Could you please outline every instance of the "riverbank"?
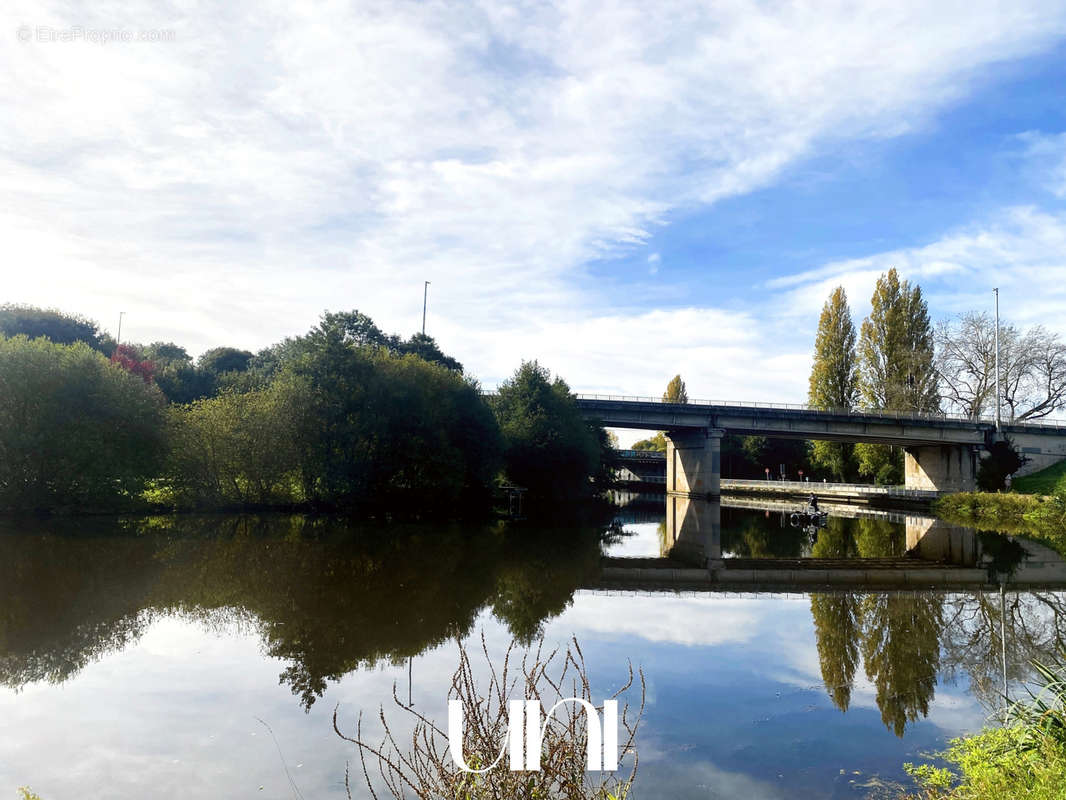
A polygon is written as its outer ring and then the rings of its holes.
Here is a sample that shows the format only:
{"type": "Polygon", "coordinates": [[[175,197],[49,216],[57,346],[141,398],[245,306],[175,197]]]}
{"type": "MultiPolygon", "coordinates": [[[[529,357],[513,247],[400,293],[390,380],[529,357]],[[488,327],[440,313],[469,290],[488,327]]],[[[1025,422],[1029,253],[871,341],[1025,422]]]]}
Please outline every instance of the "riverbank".
{"type": "Polygon", "coordinates": [[[988,728],[976,734],[953,740],[941,756],[952,768],[937,767],[930,764],[904,764],[905,768],[922,790],[918,797],[928,800],[999,800],[1003,798],[1035,800],[1062,800],[1066,784],[1066,652],[1060,652],[1057,663],[1032,662],[1039,676],[1041,687],[1031,700],[1013,703],[1008,710],[1008,724],[999,728],[988,728]]]}
{"type": "Polygon", "coordinates": [[[943,496],[933,504],[933,511],[939,517],[949,522],[973,527],[980,530],[1028,536],[1045,541],[1061,553],[1066,554],[1066,493],[1045,496],[1011,493],[968,492],[943,496]]]}

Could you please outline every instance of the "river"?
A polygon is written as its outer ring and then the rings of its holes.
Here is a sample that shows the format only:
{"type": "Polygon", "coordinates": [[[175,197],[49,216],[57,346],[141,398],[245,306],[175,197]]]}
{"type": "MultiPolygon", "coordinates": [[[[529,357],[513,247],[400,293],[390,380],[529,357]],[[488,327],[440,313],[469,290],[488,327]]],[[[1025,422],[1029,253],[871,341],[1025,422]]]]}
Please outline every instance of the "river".
{"type": "Polygon", "coordinates": [[[459,641],[479,647],[483,635],[491,659],[500,659],[512,639],[560,644],[577,638],[597,699],[625,681],[629,663],[646,675],[646,706],[635,743],[640,758],[634,797],[835,798],[881,796],[906,777],[901,766],[986,723],[1001,711],[1003,686],[1016,695],[1030,676],[1028,660],[1051,654],[1066,632],[1066,576],[1060,559],[1038,543],[940,526],[917,515],[835,512],[820,531],[795,528],[780,507],[734,507],[727,500],[715,513],[715,557],[756,576],[730,585],[692,580],[692,565],[660,560],[674,533],[660,505],[629,506],[609,525],[355,523],[330,518],[210,516],[0,522],[0,797],[25,784],[45,798],[344,798],[344,774],[354,749],[333,731],[333,712],[349,731],[362,710],[371,728],[380,705],[397,714],[393,695],[442,723],[459,641]],[[813,560],[852,571],[844,582],[810,570],[813,560]]]}

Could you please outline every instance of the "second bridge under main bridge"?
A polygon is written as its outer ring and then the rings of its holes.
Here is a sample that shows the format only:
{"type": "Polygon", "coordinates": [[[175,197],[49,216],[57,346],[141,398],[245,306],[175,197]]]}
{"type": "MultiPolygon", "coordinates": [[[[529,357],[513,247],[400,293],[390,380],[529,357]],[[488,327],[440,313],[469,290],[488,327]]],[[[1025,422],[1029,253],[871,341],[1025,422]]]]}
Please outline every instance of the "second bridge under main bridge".
{"type": "Polygon", "coordinates": [[[585,417],[610,427],[665,431],[667,442],[666,465],[666,493],[694,497],[719,496],[721,489],[721,439],[726,433],[796,439],[878,443],[899,446],[905,450],[905,488],[947,492],[975,490],[978,455],[998,438],[1006,435],[1028,460],[1022,474],[1040,469],[1066,458],[1066,423],[1044,424],[1006,424],[997,431],[992,420],[974,420],[944,415],[873,412],[825,411],[793,406],[694,402],[681,404],[661,402],[648,398],[579,395],[577,401],[585,417]]]}

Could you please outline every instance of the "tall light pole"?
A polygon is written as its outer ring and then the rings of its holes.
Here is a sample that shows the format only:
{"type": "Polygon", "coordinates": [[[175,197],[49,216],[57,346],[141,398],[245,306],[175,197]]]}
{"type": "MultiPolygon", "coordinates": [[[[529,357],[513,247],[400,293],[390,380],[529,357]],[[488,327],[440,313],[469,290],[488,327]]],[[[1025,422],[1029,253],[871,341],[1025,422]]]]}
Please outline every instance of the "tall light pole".
{"type": "Polygon", "coordinates": [[[125,312],[121,311],[119,316],[118,331],[117,330],[116,346],[121,344],[121,334],[122,322],[125,312]]]}
{"type": "Polygon", "coordinates": [[[428,285],[431,283],[428,281],[424,281],[424,298],[423,311],[422,330],[422,334],[425,335],[426,321],[426,306],[428,294],[428,285]]]}
{"type": "Polygon", "coordinates": [[[1001,427],[1000,377],[1000,354],[999,331],[1000,326],[999,317],[999,289],[994,287],[995,305],[995,422],[997,433],[1001,427]]]}

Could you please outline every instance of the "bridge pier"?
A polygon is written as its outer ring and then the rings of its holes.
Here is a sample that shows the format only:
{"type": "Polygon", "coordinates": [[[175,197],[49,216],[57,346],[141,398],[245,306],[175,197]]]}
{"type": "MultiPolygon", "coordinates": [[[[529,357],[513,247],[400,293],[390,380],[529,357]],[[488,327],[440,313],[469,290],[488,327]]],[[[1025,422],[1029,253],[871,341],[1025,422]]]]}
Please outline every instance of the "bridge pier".
{"type": "Polygon", "coordinates": [[[712,500],[692,498],[678,495],[667,495],[665,533],[661,546],[661,555],[702,569],[721,559],[721,518],[720,503],[717,498],[712,500]]]}
{"type": "Polygon", "coordinates": [[[725,430],[714,428],[694,428],[667,431],[666,486],[668,495],[699,498],[718,497],[720,493],[721,451],[721,440],[725,430]]]}
{"type": "Polygon", "coordinates": [[[905,486],[909,489],[933,490],[946,492],[963,491],[972,491],[976,490],[977,452],[975,447],[968,445],[931,445],[905,448],[905,486]]]}

